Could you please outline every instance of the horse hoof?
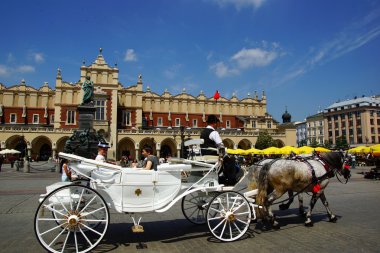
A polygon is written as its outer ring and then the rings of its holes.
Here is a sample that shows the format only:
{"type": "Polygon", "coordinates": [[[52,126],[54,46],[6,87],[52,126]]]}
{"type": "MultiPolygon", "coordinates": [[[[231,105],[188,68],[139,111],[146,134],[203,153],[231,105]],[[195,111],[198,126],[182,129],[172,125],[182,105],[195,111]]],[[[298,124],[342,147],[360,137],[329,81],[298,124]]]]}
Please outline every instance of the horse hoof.
{"type": "Polygon", "coordinates": [[[335,215],[334,217],[329,219],[330,222],[335,223],[337,222],[337,218],[335,215]]]}
{"type": "Polygon", "coordinates": [[[305,226],[308,227],[313,227],[313,223],[312,222],[308,222],[306,223],[305,221],[305,226]]]}
{"type": "Polygon", "coordinates": [[[280,229],[280,225],[277,223],[278,224],[273,224],[272,227],[273,229],[278,230],[280,229]]]}
{"type": "Polygon", "coordinates": [[[287,210],[289,207],[285,204],[281,204],[280,206],[279,204],[279,209],[282,210],[287,210]]]}

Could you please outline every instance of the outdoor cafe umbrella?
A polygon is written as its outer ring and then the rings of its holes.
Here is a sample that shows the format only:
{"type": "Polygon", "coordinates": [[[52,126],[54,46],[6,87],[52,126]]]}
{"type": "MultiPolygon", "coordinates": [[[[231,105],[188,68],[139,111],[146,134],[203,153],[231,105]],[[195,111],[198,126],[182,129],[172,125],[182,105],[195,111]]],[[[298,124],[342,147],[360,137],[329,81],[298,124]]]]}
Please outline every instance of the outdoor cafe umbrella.
{"type": "Polygon", "coordinates": [[[253,148],[251,148],[245,151],[249,154],[257,154],[255,155],[259,154],[263,154],[263,151],[259,149],[253,148]]]}
{"type": "Polygon", "coordinates": [[[285,146],[281,148],[280,149],[281,154],[291,154],[289,153],[293,152],[297,154],[298,153],[298,149],[294,147],[290,146],[285,146]]]}
{"type": "Polygon", "coordinates": [[[370,147],[363,146],[359,146],[348,150],[349,153],[370,153],[372,151],[370,147]]]}
{"type": "Polygon", "coordinates": [[[317,147],[316,146],[315,151],[322,152],[330,152],[332,151],[328,149],[323,147],[317,147]]]}
{"type": "Polygon", "coordinates": [[[263,151],[263,154],[281,154],[281,152],[279,148],[275,147],[270,147],[268,148],[265,149],[261,151],[263,151]]]}
{"type": "Polygon", "coordinates": [[[303,146],[298,148],[298,153],[301,154],[311,154],[314,150],[314,148],[307,146],[303,146]]]}
{"type": "Polygon", "coordinates": [[[21,152],[17,150],[13,149],[4,149],[6,150],[1,150],[0,153],[1,155],[10,154],[20,154],[21,152]]]}

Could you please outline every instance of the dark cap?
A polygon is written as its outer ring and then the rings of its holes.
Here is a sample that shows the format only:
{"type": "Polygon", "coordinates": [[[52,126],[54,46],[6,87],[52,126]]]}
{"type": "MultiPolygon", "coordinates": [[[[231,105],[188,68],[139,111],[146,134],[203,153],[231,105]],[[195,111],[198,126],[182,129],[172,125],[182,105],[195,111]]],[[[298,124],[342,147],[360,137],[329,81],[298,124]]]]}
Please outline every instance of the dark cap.
{"type": "Polygon", "coordinates": [[[209,115],[207,119],[207,123],[218,123],[219,122],[218,118],[214,115],[209,115]]]}
{"type": "Polygon", "coordinates": [[[110,148],[110,145],[109,147],[108,143],[99,142],[98,145],[99,148],[110,148]]]}

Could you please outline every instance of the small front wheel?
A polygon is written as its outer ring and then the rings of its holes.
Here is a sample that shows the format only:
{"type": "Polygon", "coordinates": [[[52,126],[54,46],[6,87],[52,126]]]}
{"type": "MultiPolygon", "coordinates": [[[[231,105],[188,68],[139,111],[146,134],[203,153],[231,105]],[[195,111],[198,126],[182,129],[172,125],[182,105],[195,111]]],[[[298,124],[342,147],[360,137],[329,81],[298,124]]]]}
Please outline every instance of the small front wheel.
{"type": "Polygon", "coordinates": [[[237,192],[232,191],[228,191],[220,194],[214,197],[211,201],[208,207],[207,212],[207,222],[209,229],[213,236],[222,241],[234,241],[238,239],[243,236],[248,229],[250,225],[252,212],[249,203],[243,195],[237,192]]]}
{"type": "Polygon", "coordinates": [[[34,225],[35,233],[41,245],[49,252],[73,252],[84,253],[89,251],[98,245],[104,236],[108,228],[109,222],[109,212],[108,207],[102,196],[94,190],[86,186],[80,185],[68,185],[55,190],[45,197],[36,211],[34,225]]]}
{"type": "Polygon", "coordinates": [[[182,212],[187,220],[195,224],[200,225],[205,224],[206,222],[206,215],[207,207],[210,201],[214,195],[210,195],[210,193],[203,192],[199,191],[197,191],[186,195],[182,198],[181,209],[182,207],[182,212]]]}

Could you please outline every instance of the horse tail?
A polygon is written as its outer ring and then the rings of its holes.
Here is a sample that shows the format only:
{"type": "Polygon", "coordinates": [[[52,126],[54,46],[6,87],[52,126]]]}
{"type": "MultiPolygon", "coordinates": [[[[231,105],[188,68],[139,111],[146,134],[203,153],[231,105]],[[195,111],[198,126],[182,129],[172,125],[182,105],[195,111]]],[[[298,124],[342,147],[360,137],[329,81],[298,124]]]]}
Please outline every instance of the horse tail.
{"type": "Polygon", "coordinates": [[[263,166],[260,171],[258,181],[258,193],[256,197],[256,201],[258,205],[263,205],[265,206],[267,202],[267,198],[269,185],[268,178],[268,172],[272,164],[272,162],[270,163],[268,163],[263,166]]]}

